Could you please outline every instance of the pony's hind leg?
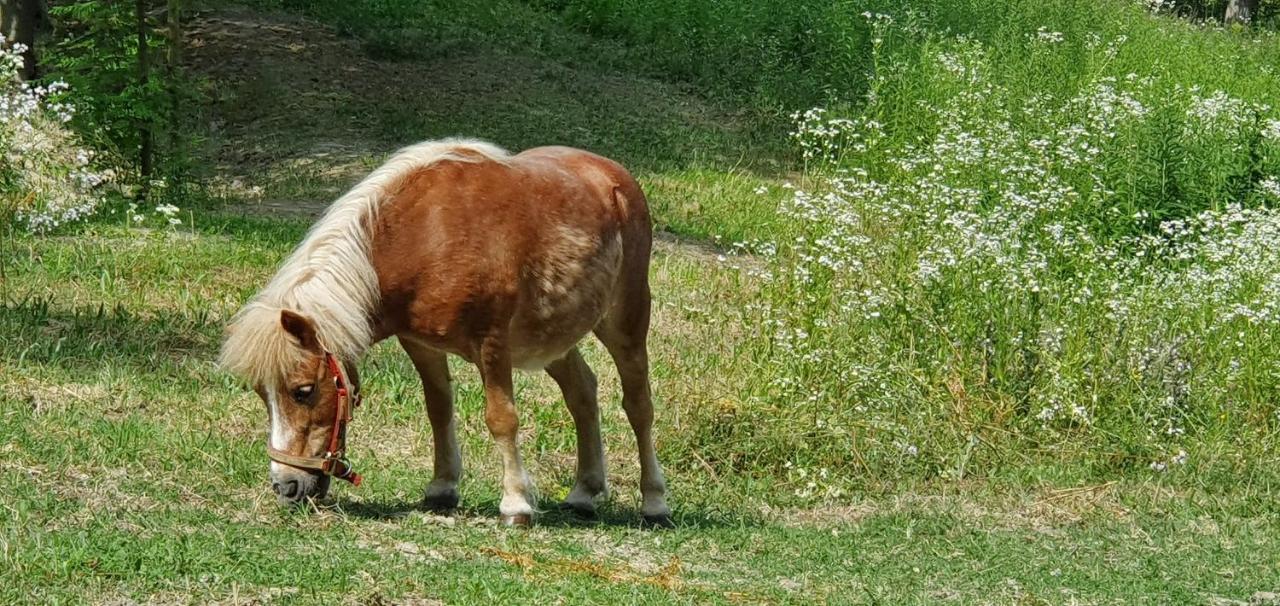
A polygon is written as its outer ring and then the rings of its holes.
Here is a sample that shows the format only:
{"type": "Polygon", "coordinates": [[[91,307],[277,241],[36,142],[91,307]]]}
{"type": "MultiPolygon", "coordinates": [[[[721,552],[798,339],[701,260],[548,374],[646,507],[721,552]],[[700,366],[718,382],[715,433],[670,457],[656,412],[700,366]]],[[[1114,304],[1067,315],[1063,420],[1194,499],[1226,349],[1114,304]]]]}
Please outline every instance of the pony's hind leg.
{"type": "Polygon", "coordinates": [[[656,455],[652,434],[653,413],[647,352],[647,337],[649,322],[650,301],[647,282],[640,282],[621,297],[595,331],[598,338],[607,348],[617,367],[623,391],[623,406],[636,438],[640,462],[642,502],[641,512],[646,523],[661,526],[671,526],[670,509],[666,501],[666,488],[664,476],[656,455]]]}
{"type": "Polygon", "coordinates": [[[577,463],[575,485],[561,506],[587,517],[595,516],[595,499],[607,496],[606,461],[600,430],[600,418],[597,397],[597,384],[595,376],[575,346],[562,358],[547,366],[546,371],[558,384],[564,396],[566,404],[574,421],[577,437],[577,463]]]}
{"type": "Polygon", "coordinates": [[[429,509],[437,511],[447,511],[457,507],[459,500],[457,485],[462,472],[460,450],[457,442],[452,389],[446,354],[414,343],[402,338],[400,343],[412,360],[423,384],[427,413],[432,427],[434,447],[434,461],[433,478],[425,490],[423,504],[429,509]]]}
{"type": "Polygon", "coordinates": [[[478,364],[484,388],[486,404],[485,420],[501,456],[503,466],[502,497],[499,507],[503,524],[526,526],[531,524],[534,511],[533,485],[523,466],[518,445],[518,416],[515,406],[510,352],[504,338],[490,336],[481,344],[478,364]]]}

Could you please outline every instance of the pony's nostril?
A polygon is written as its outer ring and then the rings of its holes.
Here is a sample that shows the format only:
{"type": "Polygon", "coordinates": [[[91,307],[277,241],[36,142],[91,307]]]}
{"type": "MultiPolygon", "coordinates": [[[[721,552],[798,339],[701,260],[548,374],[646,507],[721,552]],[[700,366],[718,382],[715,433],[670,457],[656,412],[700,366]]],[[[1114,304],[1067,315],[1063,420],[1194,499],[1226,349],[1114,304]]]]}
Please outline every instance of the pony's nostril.
{"type": "Polygon", "coordinates": [[[299,482],[296,480],[290,480],[282,484],[282,489],[278,494],[288,499],[294,499],[299,496],[300,488],[299,482]]]}
{"type": "Polygon", "coordinates": [[[279,495],[281,492],[281,487],[279,482],[273,482],[272,485],[272,489],[275,494],[279,495]]]}

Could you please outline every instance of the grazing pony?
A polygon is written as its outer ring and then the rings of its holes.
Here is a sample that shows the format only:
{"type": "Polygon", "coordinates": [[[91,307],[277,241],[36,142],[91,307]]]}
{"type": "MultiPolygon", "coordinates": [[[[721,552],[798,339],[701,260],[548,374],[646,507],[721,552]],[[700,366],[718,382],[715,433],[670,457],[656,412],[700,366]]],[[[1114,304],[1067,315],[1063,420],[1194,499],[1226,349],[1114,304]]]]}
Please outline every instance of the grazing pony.
{"type": "Polygon", "coordinates": [[[531,481],[524,468],[517,443],[518,418],[513,396],[512,369],[545,370],[559,385],[577,429],[576,483],[563,505],[587,516],[594,514],[595,500],[607,494],[604,451],[600,433],[596,378],[576,347],[592,331],[612,356],[621,378],[624,408],[637,439],[641,470],[642,512],[647,523],[670,524],[663,474],[654,451],[647,346],[651,304],[648,277],[652,232],[645,197],[633,177],[616,162],[584,151],[561,147],[536,148],[514,155],[483,141],[443,140],[407,146],[334,203],[268,283],[230,322],[220,356],[220,366],[244,379],[265,402],[271,420],[267,447],[273,489],[285,505],[327,493],[330,475],[358,483],[360,479],[345,458],[345,430],[361,391],[355,364],[372,345],[393,335],[409,355],[422,380],[434,441],[434,472],[423,502],[438,511],[456,507],[461,469],[447,354],[457,355],[479,367],[485,398],[485,420],[501,455],[503,474],[500,510],[504,524],[529,525],[535,508],[531,481]]]}

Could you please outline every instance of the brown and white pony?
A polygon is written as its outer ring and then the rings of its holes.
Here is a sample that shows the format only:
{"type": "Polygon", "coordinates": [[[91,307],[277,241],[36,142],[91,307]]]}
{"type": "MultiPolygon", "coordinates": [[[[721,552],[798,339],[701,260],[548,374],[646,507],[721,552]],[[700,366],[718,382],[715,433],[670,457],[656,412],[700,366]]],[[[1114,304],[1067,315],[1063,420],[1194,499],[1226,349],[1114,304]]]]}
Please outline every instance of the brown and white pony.
{"type": "Polygon", "coordinates": [[[222,367],[246,380],[265,401],[270,419],[271,482],[282,504],[325,495],[331,475],[359,482],[344,456],[345,426],[360,389],[355,364],[372,345],[393,335],[410,356],[421,378],[434,439],[434,475],[425,492],[425,505],[439,510],[456,507],[461,469],[447,354],[459,356],[479,367],[486,401],[485,420],[501,455],[503,470],[501,512],[504,523],[528,525],[535,510],[534,488],[520,460],[512,369],[543,369],[559,384],[577,429],[577,481],[563,505],[590,516],[596,499],[607,494],[604,451],[600,433],[596,378],[575,346],[592,331],[610,352],[620,374],[625,411],[637,438],[641,469],[642,513],[648,523],[670,523],[663,475],[654,451],[647,346],[651,302],[647,275],[652,233],[645,197],[635,180],[617,162],[583,151],[560,147],[536,148],[514,155],[482,141],[444,140],[406,147],[333,204],[261,292],[232,318],[220,356],[222,367]]]}

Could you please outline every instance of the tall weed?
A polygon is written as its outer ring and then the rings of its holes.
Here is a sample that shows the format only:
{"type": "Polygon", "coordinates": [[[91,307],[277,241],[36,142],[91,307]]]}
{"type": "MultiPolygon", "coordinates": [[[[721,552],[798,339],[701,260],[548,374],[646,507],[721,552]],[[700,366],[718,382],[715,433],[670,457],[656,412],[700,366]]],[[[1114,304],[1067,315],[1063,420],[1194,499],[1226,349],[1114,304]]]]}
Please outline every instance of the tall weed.
{"type": "MultiPolygon", "coordinates": [[[[833,498],[868,477],[966,477],[1033,465],[1107,473],[1170,472],[1185,467],[1231,469],[1240,462],[1221,453],[1266,452],[1280,423],[1280,249],[1274,245],[1280,235],[1280,112],[1217,90],[1172,84],[1147,74],[1093,75],[1062,96],[1032,95],[1000,79],[999,52],[971,37],[933,35],[916,63],[897,63],[878,57],[865,107],[845,110],[817,108],[796,114],[795,140],[806,165],[806,185],[783,196],[779,234],[739,246],[754,256],[734,263],[762,285],[759,298],[736,317],[755,336],[744,343],[751,366],[770,372],[743,390],[748,406],[702,412],[695,441],[707,459],[731,466],[764,465],[793,479],[796,498],[833,498]]],[[[1129,39],[1085,38],[1086,62],[1100,63],[1125,54],[1129,39]]],[[[1066,34],[1045,29],[1029,34],[1027,48],[1044,53],[1074,42],[1066,34]]],[[[868,15],[869,29],[887,41],[897,26],[885,15],[868,15]]]]}

